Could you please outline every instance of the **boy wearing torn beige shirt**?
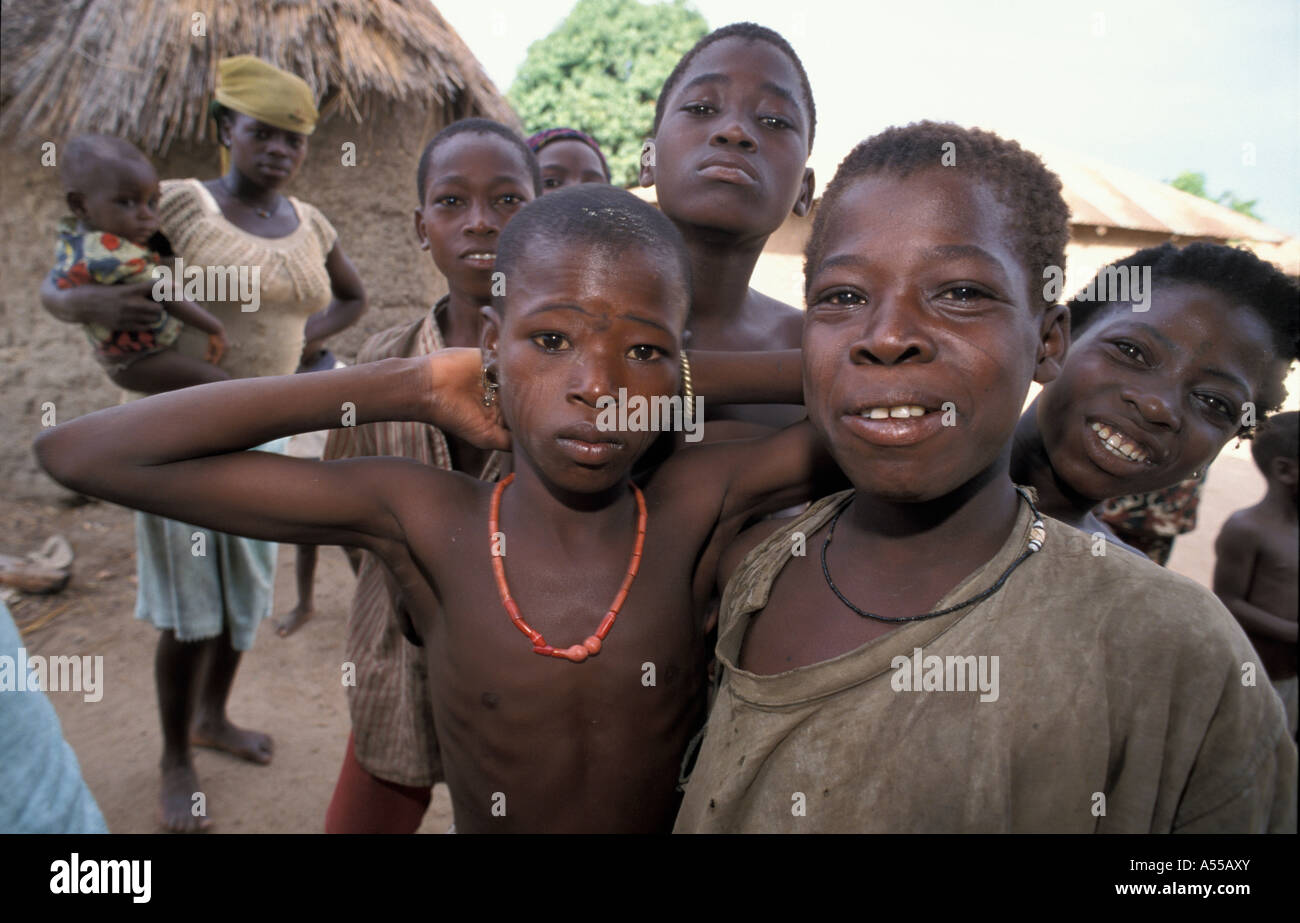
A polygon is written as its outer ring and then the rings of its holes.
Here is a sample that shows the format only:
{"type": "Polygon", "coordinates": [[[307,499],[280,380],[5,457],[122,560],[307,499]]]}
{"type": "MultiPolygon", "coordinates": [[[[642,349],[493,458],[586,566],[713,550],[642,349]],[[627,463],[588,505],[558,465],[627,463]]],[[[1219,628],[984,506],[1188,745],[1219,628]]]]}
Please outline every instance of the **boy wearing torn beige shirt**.
{"type": "MultiPolygon", "coordinates": [[[[751,615],[762,609],[792,551],[791,533],[803,530],[812,557],[824,536],[824,524],[851,492],[826,498],[762,544],[733,576],[723,602],[717,652],[726,674],[675,829],[704,832],[1231,832],[1295,830],[1296,751],[1282,724],[1282,708],[1249,643],[1225,610],[1196,583],[1113,546],[1094,558],[1092,537],[1048,518],[1042,548],[1017,569],[1002,591],[972,608],[908,624],[836,658],[766,677],[736,667],[751,615]]],[[[1025,548],[1031,517],[1024,503],[1004,548],[933,608],[945,609],[989,585],[1025,548]]]]}
{"type": "MultiPolygon", "coordinates": [[[[990,133],[922,122],[877,135],[847,157],[823,199],[808,247],[803,384],[810,418],[855,489],[823,499],[797,519],[762,523],[740,537],[722,564],[728,582],[719,620],[720,687],[675,828],[676,832],[1264,832],[1296,829],[1296,748],[1285,731],[1282,708],[1242,630],[1208,591],[1142,558],[1038,514],[1031,493],[1016,490],[1009,477],[1010,441],[1029,383],[1055,378],[1068,344],[1065,313],[1039,289],[1045,267],[1063,264],[1069,219],[1057,181],[1034,156],[990,133]]],[[[1177,449],[1176,415],[1155,423],[1156,376],[1128,397],[1163,443],[1177,449]]],[[[1253,396],[1269,370],[1246,369],[1253,396]]]]}

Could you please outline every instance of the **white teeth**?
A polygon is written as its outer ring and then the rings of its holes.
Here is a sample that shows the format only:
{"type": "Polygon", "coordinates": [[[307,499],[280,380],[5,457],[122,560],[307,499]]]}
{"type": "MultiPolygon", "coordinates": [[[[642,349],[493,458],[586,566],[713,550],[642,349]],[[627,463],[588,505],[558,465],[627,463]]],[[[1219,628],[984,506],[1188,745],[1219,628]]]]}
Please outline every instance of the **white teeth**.
{"type": "Polygon", "coordinates": [[[925,407],[918,405],[900,405],[891,407],[874,407],[859,414],[874,420],[878,420],[890,418],[901,419],[924,416],[926,412],[925,407]]]}
{"type": "Polygon", "coordinates": [[[1094,422],[1089,426],[1102,441],[1103,445],[1113,454],[1131,461],[1146,462],[1149,457],[1147,453],[1139,449],[1135,443],[1125,438],[1124,434],[1111,430],[1108,426],[1094,422]]]}

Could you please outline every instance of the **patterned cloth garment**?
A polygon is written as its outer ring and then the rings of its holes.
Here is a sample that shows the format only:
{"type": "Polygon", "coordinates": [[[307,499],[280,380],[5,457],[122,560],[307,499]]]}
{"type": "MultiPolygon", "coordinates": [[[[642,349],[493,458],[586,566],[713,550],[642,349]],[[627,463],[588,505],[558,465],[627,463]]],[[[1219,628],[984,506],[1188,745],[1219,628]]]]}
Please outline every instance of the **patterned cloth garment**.
{"type": "MultiPolygon", "coordinates": [[[[55,264],[51,274],[57,288],[66,289],[87,284],[129,284],[154,280],[153,271],[160,261],[157,253],[110,233],[83,229],[75,218],[68,216],[60,221],[55,251],[55,264]]],[[[83,324],[83,329],[95,350],[96,360],[105,365],[119,366],[169,348],[178,339],[184,325],[164,310],[155,324],[144,330],[116,331],[99,324],[83,324]]]]}
{"type": "Polygon", "coordinates": [[[1168,488],[1143,494],[1112,498],[1103,502],[1094,510],[1098,518],[1112,528],[1118,537],[1142,551],[1158,564],[1167,565],[1174,539],[1179,535],[1192,531],[1196,525],[1198,508],[1205,477],[1203,472],[1168,488]]]}

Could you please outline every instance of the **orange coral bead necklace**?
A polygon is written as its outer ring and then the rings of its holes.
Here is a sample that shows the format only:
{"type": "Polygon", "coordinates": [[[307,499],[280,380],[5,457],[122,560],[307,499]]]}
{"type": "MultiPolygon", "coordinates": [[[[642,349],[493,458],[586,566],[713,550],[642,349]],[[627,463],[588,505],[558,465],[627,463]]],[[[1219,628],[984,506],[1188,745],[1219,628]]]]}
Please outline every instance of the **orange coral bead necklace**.
{"type": "MultiPolygon", "coordinates": [[[[531,627],[523,618],[509,590],[504,568],[504,556],[493,551],[492,562],[497,587],[504,607],[511,621],[532,643],[534,653],[580,662],[599,652],[621,609],[639,569],[645,537],[648,515],[643,493],[634,483],[630,483],[636,499],[638,510],[637,531],[634,548],[623,582],[612,604],[601,621],[596,632],[581,643],[565,648],[558,648],[547,644],[542,634],[531,627]]],[[[491,499],[489,522],[489,540],[494,543],[499,530],[500,502],[505,489],[514,479],[515,475],[511,473],[497,484],[491,499]]]]}

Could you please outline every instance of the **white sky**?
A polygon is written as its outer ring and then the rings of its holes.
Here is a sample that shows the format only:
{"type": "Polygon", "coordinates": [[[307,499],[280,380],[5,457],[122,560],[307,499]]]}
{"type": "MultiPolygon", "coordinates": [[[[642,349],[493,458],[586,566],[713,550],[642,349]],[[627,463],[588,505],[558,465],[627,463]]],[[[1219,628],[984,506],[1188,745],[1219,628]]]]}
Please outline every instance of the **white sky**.
{"type": "MultiPolygon", "coordinates": [[[[843,155],[858,141],[887,126],[927,118],[976,125],[1112,163],[1160,181],[1189,169],[1206,173],[1211,194],[1229,189],[1241,199],[1259,198],[1257,211],[1268,223],[1300,236],[1300,5],[1293,0],[1131,0],[1110,3],[1014,0],[994,4],[953,0],[889,4],[856,0],[693,0],[711,28],[747,18],[777,30],[791,42],[808,70],[818,110],[816,154],[843,155]],[[1254,146],[1255,165],[1243,163],[1243,145],[1254,146]]],[[[564,18],[576,0],[436,0],[435,5],[471,48],[503,93],[508,89],[530,43],[550,33],[564,18]]]]}

